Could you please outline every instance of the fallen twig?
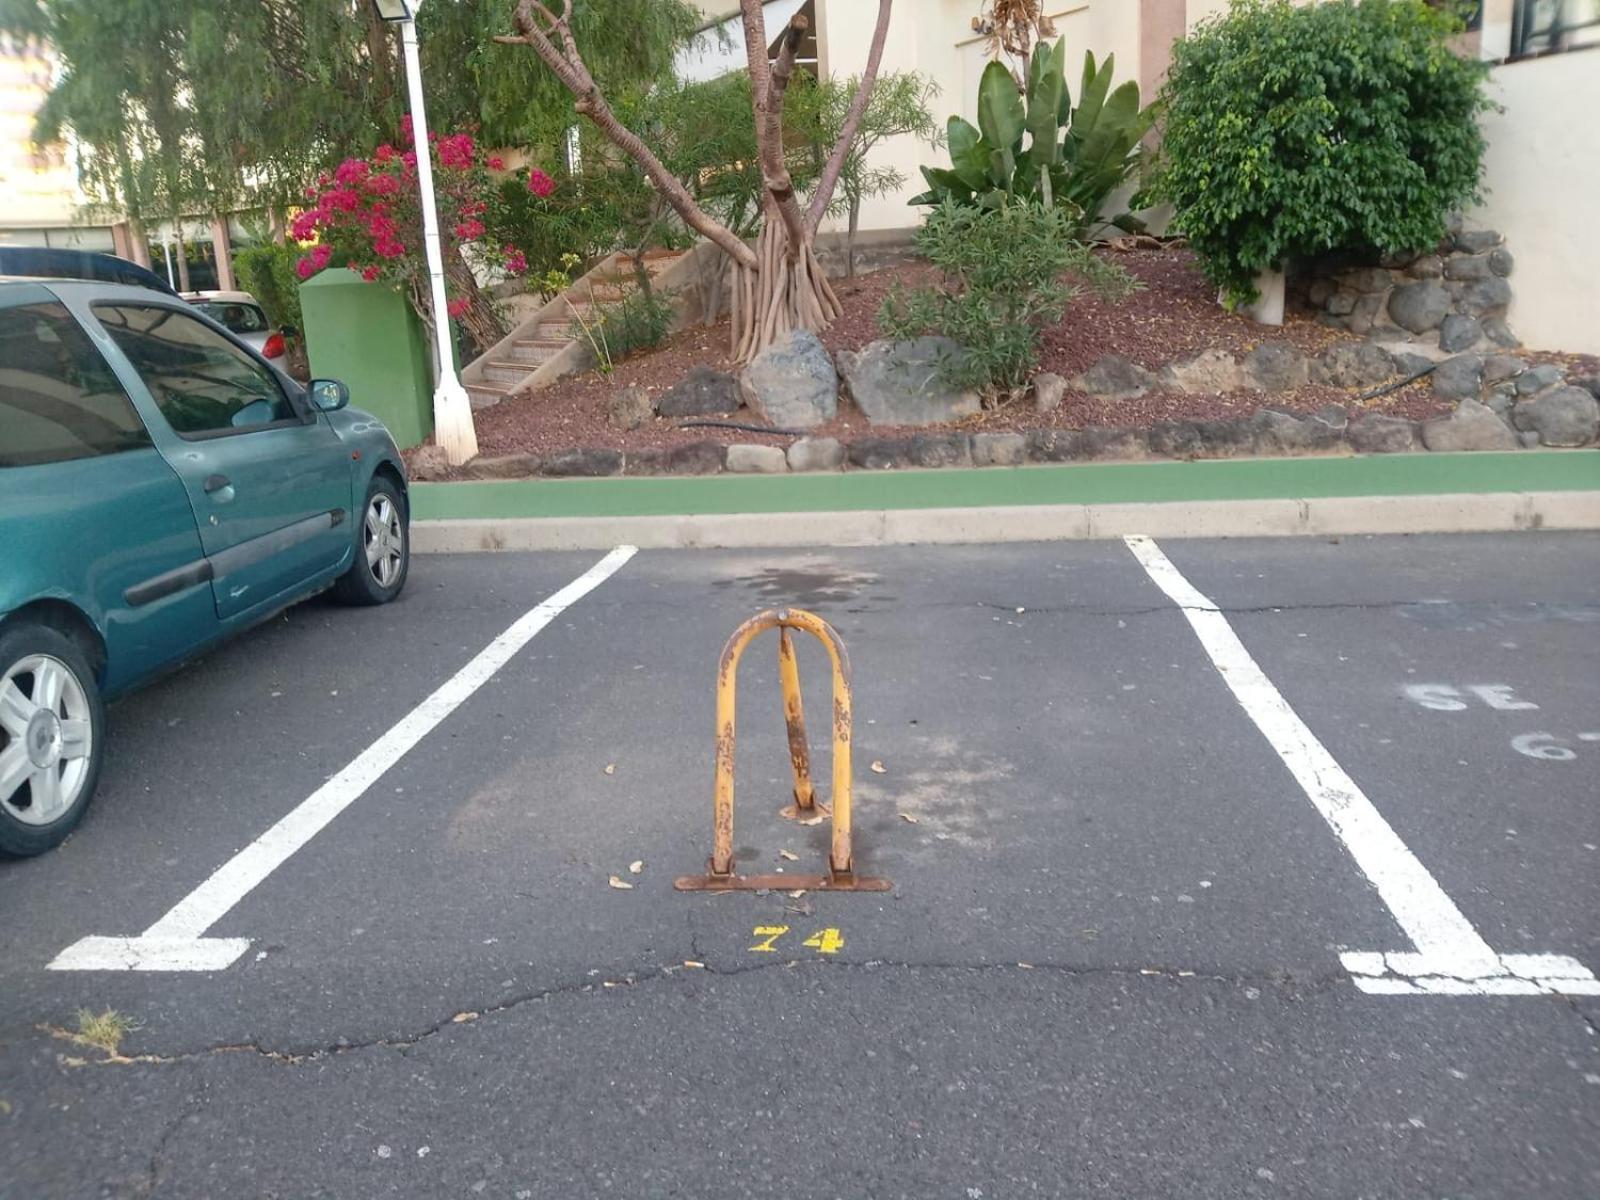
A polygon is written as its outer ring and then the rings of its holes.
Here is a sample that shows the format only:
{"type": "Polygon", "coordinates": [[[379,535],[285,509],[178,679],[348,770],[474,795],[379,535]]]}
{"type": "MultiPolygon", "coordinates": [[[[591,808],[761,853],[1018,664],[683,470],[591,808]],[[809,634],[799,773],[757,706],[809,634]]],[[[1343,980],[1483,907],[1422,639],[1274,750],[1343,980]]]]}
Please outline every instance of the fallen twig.
{"type": "Polygon", "coordinates": [[[796,437],[808,436],[809,431],[779,427],[765,426],[736,422],[711,420],[683,421],[674,426],[675,429],[718,428],[754,433],[796,437]]]}
{"type": "Polygon", "coordinates": [[[1381,397],[1397,390],[1425,377],[1433,372],[1439,364],[1431,363],[1425,367],[1408,376],[1359,395],[1357,399],[1363,402],[1381,397]]]}

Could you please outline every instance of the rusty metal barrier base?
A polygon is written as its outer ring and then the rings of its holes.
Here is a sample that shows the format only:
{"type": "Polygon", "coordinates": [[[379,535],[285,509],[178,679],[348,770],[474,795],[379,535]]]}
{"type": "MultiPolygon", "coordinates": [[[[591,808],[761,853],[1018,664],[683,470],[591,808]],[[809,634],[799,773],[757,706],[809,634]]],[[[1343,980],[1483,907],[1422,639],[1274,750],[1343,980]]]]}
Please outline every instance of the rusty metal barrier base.
{"type": "Polygon", "coordinates": [[[717,735],[714,804],[714,844],[706,875],[677,878],[674,887],[680,891],[773,890],[888,891],[892,885],[885,879],[856,876],[851,847],[851,748],[852,720],[849,660],[843,642],[829,624],[808,611],[789,609],[763,611],[740,626],[728,640],[720,659],[716,706],[717,735]],[[794,783],[794,803],[781,811],[784,817],[809,820],[813,816],[831,816],[831,846],[827,875],[776,874],[745,876],[734,874],[732,858],[736,693],[737,667],[745,647],[758,635],[771,627],[780,629],[779,666],[794,783]],[[818,637],[828,651],[833,671],[833,783],[831,808],[817,802],[812,784],[797,663],[789,631],[794,628],[818,637]]]}

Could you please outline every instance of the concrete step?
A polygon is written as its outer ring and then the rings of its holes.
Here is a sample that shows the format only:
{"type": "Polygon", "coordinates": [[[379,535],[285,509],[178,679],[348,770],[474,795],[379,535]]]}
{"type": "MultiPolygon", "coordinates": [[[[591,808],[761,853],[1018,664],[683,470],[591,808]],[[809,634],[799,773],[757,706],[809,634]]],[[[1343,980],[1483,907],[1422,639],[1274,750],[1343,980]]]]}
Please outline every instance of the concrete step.
{"type": "MultiPolygon", "coordinates": [[[[575,335],[571,320],[557,322],[541,322],[537,327],[535,334],[536,340],[542,343],[549,342],[563,342],[571,340],[575,335]]],[[[584,314],[586,321],[589,315],[585,306],[584,314]]]]}
{"type": "Polygon", "coordinates": [[[586,305],[592,302],[603,303],[612,303],[623,300],[634,288],[608,283],[586,283],[581,286],[573,288],[568,297],[576,297],[578,302],[586,305]]]}
{"type": "MultiPolygon", "coordinates": [[[[570,344],[570,338],[556,339],[520,339],[514,342],[507,354],[507,361],[525,364],[530,368],[549,360],[570,344]]],[[[491,360],[491,364],[505,360],[491,360]]]]}
{"type": "Polygon", "coordinates": [[[507,359],[491,359],[484,365],[484,381],[491,383],[513,385],[520,383],[527,375],[537,368],[537,363],[507,359]]]}
{"type": "Polygon", "coordinates": [[[471,407],[477,409],[491,407],[499,403],[510,394],[510,386],[490,383],[469,383],[465,385],[471,407]]]}
{"type": "MultiPolygon", "coordinates": [[[[668,250],[652,250],[645,253],[644,258],[646,270],[652,275],[657,275],[683,256],[688,251],[668,250]]],[[[618,270],[631,273],[634,263],[634,255],[620,255],[616,263],[618,270]]]]}

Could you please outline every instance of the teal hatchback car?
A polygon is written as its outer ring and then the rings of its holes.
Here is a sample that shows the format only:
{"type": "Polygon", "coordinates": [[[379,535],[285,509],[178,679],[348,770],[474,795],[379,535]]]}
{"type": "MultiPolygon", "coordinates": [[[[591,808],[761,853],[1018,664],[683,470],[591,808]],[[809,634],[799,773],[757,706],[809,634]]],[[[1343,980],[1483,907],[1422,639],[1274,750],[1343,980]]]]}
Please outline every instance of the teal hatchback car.
{"type": "Polygon", "coordinates": [[[351,407],[343,384],[321,379],[304,389],[183,301],[142,288],[96,282],[0,280],[0,852],[28,856],[56,846],[78,824],[94,793],[105,746],[105,702],[235,633],[326,587],[351,604],[383,604],[400,594],[410,565],[407,484],[399,451],[379,420],[351,407]]]}

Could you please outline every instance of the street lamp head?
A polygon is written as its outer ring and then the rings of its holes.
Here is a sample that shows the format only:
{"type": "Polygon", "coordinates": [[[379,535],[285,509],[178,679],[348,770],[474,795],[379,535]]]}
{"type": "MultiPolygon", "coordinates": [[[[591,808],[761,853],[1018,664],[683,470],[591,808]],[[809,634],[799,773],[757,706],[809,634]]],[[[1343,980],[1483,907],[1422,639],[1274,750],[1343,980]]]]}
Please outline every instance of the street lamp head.
{"type": "Polygon", "coordinates": [[[419,0],[372,0],[381,19],[387,22],[400,23],[414,20],[419,0]]]}

